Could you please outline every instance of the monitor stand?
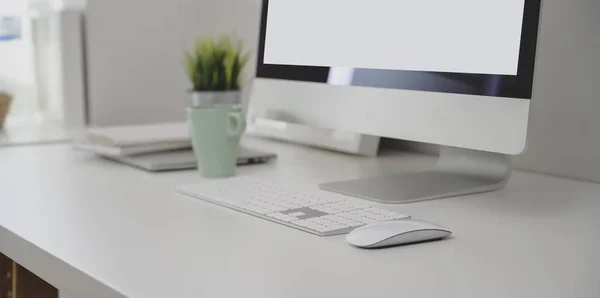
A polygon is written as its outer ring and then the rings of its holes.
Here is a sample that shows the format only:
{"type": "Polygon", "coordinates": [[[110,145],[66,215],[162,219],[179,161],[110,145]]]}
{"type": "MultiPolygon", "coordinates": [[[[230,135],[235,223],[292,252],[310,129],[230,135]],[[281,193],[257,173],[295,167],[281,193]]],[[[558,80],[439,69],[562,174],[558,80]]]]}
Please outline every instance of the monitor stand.
{"type": "Polygon", "coordinates": [[[421,172],[391,174],[391,175],[346,181],[326,183],[321,185],[321,189],[340,193],[378,202],[391,204],[408,203],[441,198],[485,192],[503,188],[508,181],[511,173],[511,156],[503,154],[456,148],[445,147],[440,150],[440,157],[436,166],[433,170],[421,172]]]}

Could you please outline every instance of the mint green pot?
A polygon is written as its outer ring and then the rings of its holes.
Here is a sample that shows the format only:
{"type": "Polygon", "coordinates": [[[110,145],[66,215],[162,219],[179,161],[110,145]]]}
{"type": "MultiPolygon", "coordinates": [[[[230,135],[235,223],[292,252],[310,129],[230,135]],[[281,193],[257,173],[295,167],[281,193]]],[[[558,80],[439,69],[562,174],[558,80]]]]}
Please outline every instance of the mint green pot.
{"type": "Polygon", "coordinates": [[[198,169],[202,176],[209,178],[224,178],[234,176],[236,172],[237,160],[237,154],[241,137],[246,128],[246,124],[241,106],[237,105],[221,104],[207,106],[193,107],[187,107],[187,120],[194,153],[198,163],[198,169]]]}

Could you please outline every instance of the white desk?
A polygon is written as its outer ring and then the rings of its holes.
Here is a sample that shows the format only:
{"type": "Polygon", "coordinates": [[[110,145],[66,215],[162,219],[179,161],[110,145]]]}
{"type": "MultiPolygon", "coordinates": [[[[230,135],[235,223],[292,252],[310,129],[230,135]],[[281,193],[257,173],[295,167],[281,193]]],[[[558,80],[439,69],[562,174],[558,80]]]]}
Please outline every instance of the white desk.
{"type": "MultiPolygon", "coordinates": [[[[321,238],[277,224],[179,195],[172,190],[175,185],[202,181],[194,171],[151,174],[73,151],[66,145],[7,148],[0,151],[0,251],[75,298],[110,297],[163,298],[211,297],[284,298],[338,297],[351,298],[426,297],[551,298],[600,297],[600,185],[517,172],[506,189],[498,192],[391,207],[411,215],[443,224],[454,230],[456,238],[446,241],[380,250],[360,250],[346,244],[343,236],[321,238]]],[[[379,159],[359,158],[264,141],[250,140],[247,145],[278,152],[281,156],[273,164],[241,167],[238,174],[259,176],[282,181],[316,186],[319,182],[394,171],[408,171],[433,164],[433,157],[405,154],[389,154],[379,159]]]]}

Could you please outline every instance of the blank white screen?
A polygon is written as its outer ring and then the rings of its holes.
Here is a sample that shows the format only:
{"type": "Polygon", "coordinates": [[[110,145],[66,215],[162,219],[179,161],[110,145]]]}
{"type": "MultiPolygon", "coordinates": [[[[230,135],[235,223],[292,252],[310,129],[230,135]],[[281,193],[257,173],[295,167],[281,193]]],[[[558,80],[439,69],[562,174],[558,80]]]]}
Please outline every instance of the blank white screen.
{"type": "Polygon", "coordinates": [[[264,64],[321,66],[468,73],[510,75],[517,75],[525,0],[269,0],[264,64]]]}

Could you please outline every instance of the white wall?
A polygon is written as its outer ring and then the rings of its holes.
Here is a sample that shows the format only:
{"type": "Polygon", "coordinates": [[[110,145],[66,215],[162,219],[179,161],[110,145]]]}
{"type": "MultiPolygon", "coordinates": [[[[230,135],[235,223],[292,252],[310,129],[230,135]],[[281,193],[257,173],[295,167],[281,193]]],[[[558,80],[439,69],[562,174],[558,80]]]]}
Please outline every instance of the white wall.
{"type": "MultiPolygon", "coordinates": [[[[185,105],[186,91],[191,87],[181,68],[180,59],[184,49],[191,44],[196,36],[206,34],[236,33],[246,44],[248,48],[255,50],[257,43],[261,0],[171,0],[167,1],[149,0],[90,0],[87,8],[89,103],[91,125],[110,125],[172,121],[185,119],[185,105]]],[[[248,76],[254,75],[254,62],[248,66],[248,76]]]]}
{"type": "Polygon", "coordinates": [[[537,73],[529,129],[528,147],[525,153],[515,159],[515,166],[528,170],[600,182],[600,95],[600,0],[544,0],[544,5],[537,73]]]}

